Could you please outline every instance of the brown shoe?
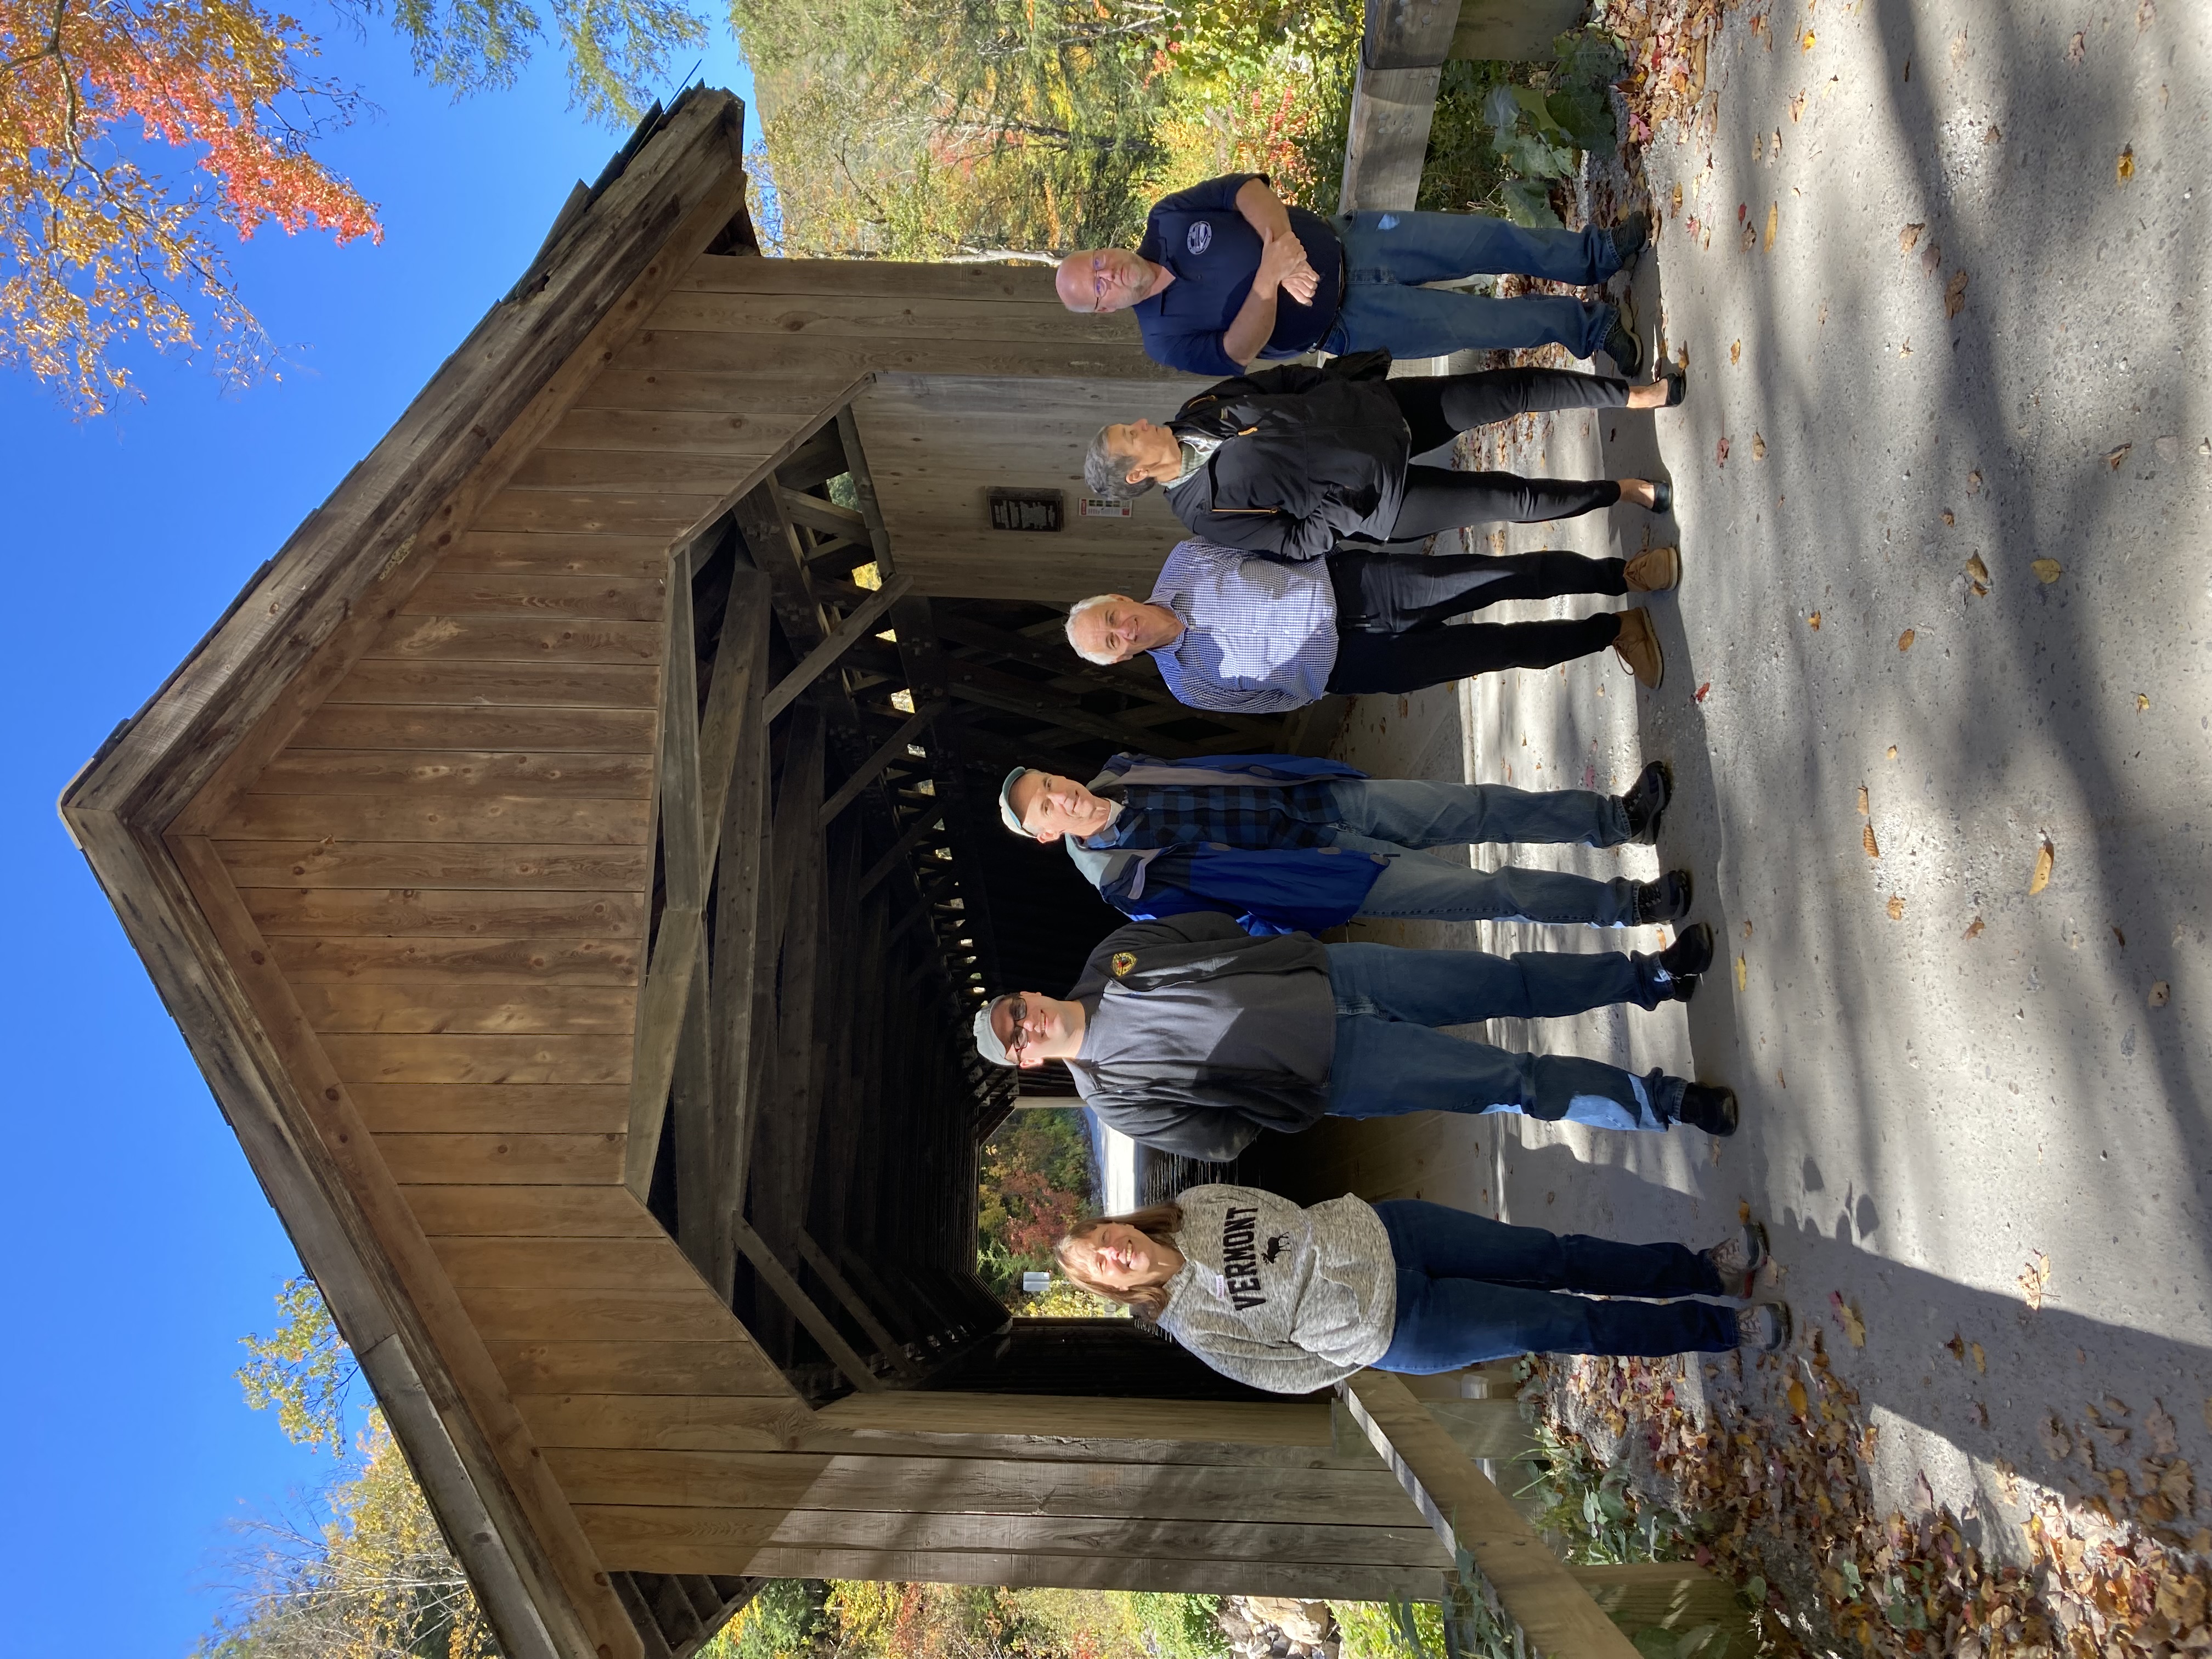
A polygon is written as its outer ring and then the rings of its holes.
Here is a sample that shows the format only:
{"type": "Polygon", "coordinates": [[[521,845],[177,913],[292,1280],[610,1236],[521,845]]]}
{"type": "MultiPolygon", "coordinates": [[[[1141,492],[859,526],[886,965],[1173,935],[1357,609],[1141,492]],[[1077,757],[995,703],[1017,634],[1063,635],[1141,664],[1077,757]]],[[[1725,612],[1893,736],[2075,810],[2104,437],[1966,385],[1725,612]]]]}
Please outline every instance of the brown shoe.
{"type": "Polygon", "coordinates": [[[1649,689],[1658,689],[1663,678],[1662,652],[1647,610],[1638,608],[1619,613],[1620,629],[1613,647],[1640,685],[1649,689]]]}
{"type": "Polygon", "coordinates": [[[1648,550],[1626,561],[1625,577],[1627,588],[1631,592],[1656,592],[1673,590],[1678,586],[1681,571],[1679,549],[1670,546],[1648,550]]]}

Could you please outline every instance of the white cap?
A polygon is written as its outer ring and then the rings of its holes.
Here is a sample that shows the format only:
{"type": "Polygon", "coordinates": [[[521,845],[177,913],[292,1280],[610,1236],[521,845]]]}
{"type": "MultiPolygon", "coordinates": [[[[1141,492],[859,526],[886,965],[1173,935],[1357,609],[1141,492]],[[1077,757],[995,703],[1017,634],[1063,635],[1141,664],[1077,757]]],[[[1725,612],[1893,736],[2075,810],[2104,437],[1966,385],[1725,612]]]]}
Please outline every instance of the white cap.
{"type": "Polygon", "coordinates": [[[977,1048],[981,1056],[994,1064],[1012,1067],[1018,1064],[997,1036],[992,1026],[993,1012],[1012,994],[1007,994],[992,999],[976,1012],[973,1026],[977,1048]]]}
{"type": "Polygon", "coordinates": [[[1018,766],[1006,775],[998,798],[1002,821],[1007,829],[1014,834],[1024,836],[1028,834],[1012,803],[1011,790],[1015,783],[1035,769],[1018,766]]]}

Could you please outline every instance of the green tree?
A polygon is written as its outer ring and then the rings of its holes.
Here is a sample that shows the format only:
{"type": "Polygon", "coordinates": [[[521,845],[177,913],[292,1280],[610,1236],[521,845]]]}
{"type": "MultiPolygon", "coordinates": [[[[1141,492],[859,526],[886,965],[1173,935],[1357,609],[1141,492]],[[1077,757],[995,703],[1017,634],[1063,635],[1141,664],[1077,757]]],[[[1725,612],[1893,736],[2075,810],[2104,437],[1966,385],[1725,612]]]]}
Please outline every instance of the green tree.
{"type": "Polygon", "coordinates": [[[282,1316],[272,1336],[245,1338],[250,1362],[238,1374],[250,1406],[276,1409],[280,1427],[293,1442],[332,1455],[338,1464],[302,1517],[258,1516],[242,1524],[226,1559],[228,1601],[195,1659],[494,1659],[495,1638],[380,1409],[367,1410],[358,1434],[348,1436],[349,1392],[358,1370],[313,1281],[301,1277],[288,1282],[276,1297],[282,1316]]]}

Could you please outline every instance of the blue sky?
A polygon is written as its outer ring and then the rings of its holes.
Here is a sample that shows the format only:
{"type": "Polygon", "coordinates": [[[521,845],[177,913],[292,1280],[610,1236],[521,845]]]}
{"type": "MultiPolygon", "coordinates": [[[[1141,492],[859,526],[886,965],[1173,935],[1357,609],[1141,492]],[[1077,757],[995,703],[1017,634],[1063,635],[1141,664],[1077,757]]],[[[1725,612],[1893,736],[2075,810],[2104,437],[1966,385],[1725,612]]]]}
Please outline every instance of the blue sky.
{"type": "MultiPolygon", "coordinates": [[[[382,246],[268,233],[238,251],[234,269],[247,298],[291,360],[282,380],[226,395],[202,369],[157,360],[136,363],[148,401],[79,426],[31,380],[0,376],[8,548],[18,622],[0,672],[15,736],[0,823],[17,927],[5,972],[18,1178],[4,1209],[6,1361],[0,1374],[0,1552],[19,1587],[0,1637],[0,1655],[50,1659],[85,1647],[89,1611],[103,1650],[149,1657],[187,1653],[215,1610],[210,1559],[233,1516],[279,1507],[328,1468],[285,1443],[271,1416],[246,1409],[234,1380],[240,1335],[273,1324],[273,1295],[298,1262],[182,1043],[54,811],[56,796],[116,722],[131,714],[215,621],[247,577],[372,446],[467,331],[523,270],[575,179],[594,178],[623,137],[568,112],[561,67],[549,53],[513,89],[458,103],[412,77],[404,52],[380,33],[356,41],[340,26],[327,40],[324,69],[362,88],[381,112],[331,139],[320,153],[381,209],[382,246]]],[[[726,37],[713,43],[698,75],[750,99],[750,80],[726,37]]]]}

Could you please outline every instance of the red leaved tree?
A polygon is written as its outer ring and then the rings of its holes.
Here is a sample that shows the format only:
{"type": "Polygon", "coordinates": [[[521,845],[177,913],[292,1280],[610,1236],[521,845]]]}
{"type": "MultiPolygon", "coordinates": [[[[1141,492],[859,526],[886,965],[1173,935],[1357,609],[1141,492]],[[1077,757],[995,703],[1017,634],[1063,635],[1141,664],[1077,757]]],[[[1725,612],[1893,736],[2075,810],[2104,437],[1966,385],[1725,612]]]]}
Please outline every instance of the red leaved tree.
{"type": "Polygon", "coordinates": [[[350,115],[351,94],[307,73],[317,46],[295,21],[242,0],[0,0],[0,253],[9,266],[0,289],[0,361],[43,377],[80,413],[99,413],[131,383],[116,347],[141,338],[161,350],[191,349],[205,327],[222,374],[243,381],[267,366],[267,340],[232,283],[222,248],[273,222],[289,233],[325,228],[342,241],[381,235],[371,205],[309,153],[321,125],[350,115]],[[190,169],[182,181],[154,172],[140,157],[159,144],[190,169]]]}

